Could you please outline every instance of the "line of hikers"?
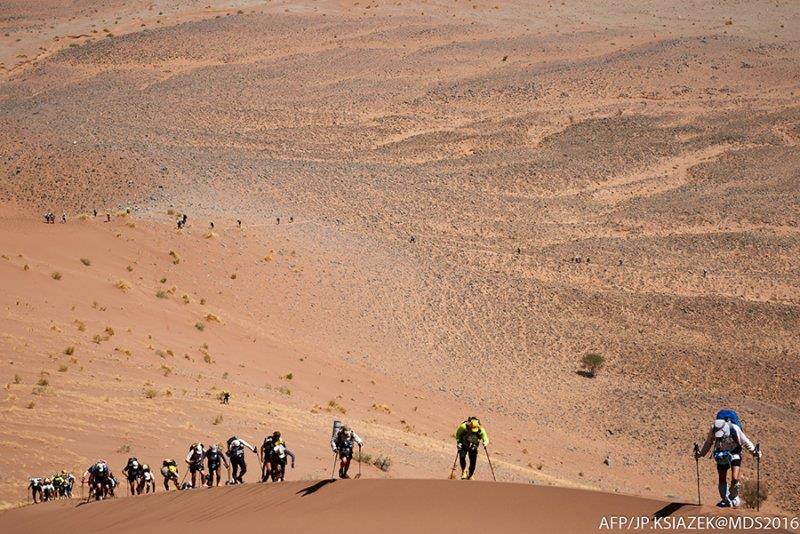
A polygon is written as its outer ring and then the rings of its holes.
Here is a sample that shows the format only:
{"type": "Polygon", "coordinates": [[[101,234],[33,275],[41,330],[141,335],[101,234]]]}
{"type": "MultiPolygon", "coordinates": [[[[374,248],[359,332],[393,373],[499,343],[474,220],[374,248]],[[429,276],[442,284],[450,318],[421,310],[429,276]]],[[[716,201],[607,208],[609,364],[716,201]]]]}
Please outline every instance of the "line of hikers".
{"type": "Polygon", "coordinates": [[[34,503],[47,501],[64,498],[72,498],[72,492],[76,478],[65,470],[60,472],[55,474],[50,477],[36,477],[30,478],[28,489],[29,489],[34,503]]]}
{"type": "MultiPolygon", "coordinates": [[[[259,449],[235,435],[227,440],[227,450],[223,452],[221,446],[214,444],[207,447],[200,442],[191,444],[184,460],[188,469],[180,483],[178,463],[173,459],[164,459],[160,470],[165,491],[170,491],[170,483],[178,490],[208,486],[217,486],[222,482],[221,470],[224,465],[227,472],[226,485],[244,483],[244,476],[247,471],[246,453],[248,449],[259,456],[261,468],[260,482],[283,482],[285,478],[287,463],[295,468],[295,454],[289,450],[279,431],[275,431],[264,439],[259,449]],[[184,481],[191,473],[191,481],[184,481]]],[[[719,476],[720,507],[739,507],[741,455],[744,447],[760,461],[761,449],[749,440],[742,430],[742,423],[735,411],[726,409],[718,412],[702,447],[694,446],[695,460],[705,456],[712,450],[719,476]],[[727,481],[727,471],[731,471],[731,483],[727,481]]],[[[455,478],[456,464],[461,466],[461,480],[473,480],[481,446],[484,450],[494,479],[494,471],[488,451],[489,438],[486,429],[477,417],[471,416],[457,426],[455,433],[457,452],[450,478],[455,478]]],[[[334,421],[330,444],[335,455],[334,466],[339,462],[338,478],[347,479],[355,447],[359,447],[359,460],[364,441],[347,425],[334,421]]],[[[98,500],[114,495],[117,482],[106,461],[100,460],[87,469],[81,481],[88,484],[90,496],[98,500]]],[[[71,496],[74,477],[64,471],[50,479],[32,478],[29,487],[35,500],[49,500],[58,496],[71,496]]],[[[149,466],[132,456],[122,470],[131,495],[156,492],[156,482],[149,466]]]]}

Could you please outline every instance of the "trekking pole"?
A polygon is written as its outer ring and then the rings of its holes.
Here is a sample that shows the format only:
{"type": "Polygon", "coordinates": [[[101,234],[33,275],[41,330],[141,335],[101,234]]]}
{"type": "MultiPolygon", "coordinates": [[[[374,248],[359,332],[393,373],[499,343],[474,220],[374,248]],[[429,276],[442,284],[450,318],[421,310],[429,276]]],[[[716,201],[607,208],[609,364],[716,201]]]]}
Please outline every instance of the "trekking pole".
{"type": "Polygon", "coordinates": [[[699,447],[697,443],[694,443],[694,448],[693,450],[695,458],[696,464],[696,470],[697,492],[697,496],[698,506],[701,506],[700,485],[699,462],[699,447]]]}
{"type": "Polygon", "coordinates": [[[362,447],[359,443],[359,449],[358,468],[358,473],[355,478],[358,479],[361,477],[361,453],[362,447]]]}
{"type": "Polygon", "coordinates": [[[757,457],[757,493],[756,497],[757,501],[757,512],[760,511],[760,455],[760,443],[757,443],[756,447],[757,457]]]}
{"type": "Polygon", "coordinates": [[[489,464],[493,479],[496,483],[496,478],[488,450],[485,444],[484,443],[483,447],[487,457],[487,460],[489,464]]]}
{"type": "Polygon", "coordinates": [[[459,455],[458,450],[454,459],[454,460],[453,464],[449,478],[450,480],[455,479],[455,475],[456,467],[458,461],[459,455]]]}
{"type": "Polygon", "coordinates": [[[338,458],[338,451],[335,451],[334,459],[331,476],[332,480],[334,478],[334,474],[336,466],[336,462],[338,458]]]}

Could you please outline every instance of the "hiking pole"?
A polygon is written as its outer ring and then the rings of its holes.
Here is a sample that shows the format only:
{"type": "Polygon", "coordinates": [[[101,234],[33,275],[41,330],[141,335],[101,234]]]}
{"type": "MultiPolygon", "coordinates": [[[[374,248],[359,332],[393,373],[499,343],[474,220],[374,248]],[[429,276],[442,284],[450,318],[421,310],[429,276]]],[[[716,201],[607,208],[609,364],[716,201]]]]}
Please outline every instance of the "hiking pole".
{"type": "Polygon", "coordinates": [[[358,468],[358,472],[355,478],[358,479],[361,477],[361,455],[362,447],[359,443],[359,449],[358,468]]]}
{"type": "Polygon", "coordinates": [[[757,457],[757,496],[756,494],[757,502],[757,512],[760,511],[760,461],[761,457],[760,452],[760,443],[757,443],[756,447],[757,457]]]}
{"type": "Polygon", "coordinates": [[[696,463],[696,470],[697,492],[697,496],[698,506],[701,506],[700,485],[699,462],[699,446],[695,441],[693,450],[694,454],[696,463]]]}
{"type": "Polygon", "coordinates": [[[334,478],[334,474],[338,457],[338,451],[339,450],[335,451],[334,460],[332,469],[331,478],[332,479],[334,478]]]}
{"type": "Polygon", "coordinates": [[[456,467],[458,460],[459,456],[459,452],[457,450],[454,460],[453,464],[449,478],[450,480],[455,479],[455,475],[456,467]]]}
{"type": "Polygon", "coordinates": [[[487,460],[489,464],[493,479],[496,483],[496,478],[488,450],[485,444],[484,443],[483,447],[487,457],[487,460]]]}

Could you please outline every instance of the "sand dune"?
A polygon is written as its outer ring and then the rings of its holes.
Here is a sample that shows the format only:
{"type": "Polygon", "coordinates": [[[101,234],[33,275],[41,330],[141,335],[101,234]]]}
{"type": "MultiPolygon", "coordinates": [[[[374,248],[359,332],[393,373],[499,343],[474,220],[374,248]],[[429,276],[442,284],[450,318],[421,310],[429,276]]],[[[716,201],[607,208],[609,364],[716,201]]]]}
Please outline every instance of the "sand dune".
{"type": "MultiPolygon", "coordinates": [[[[74,502],[60,502],[17,510],[0,515],[0,530],[8,534],[50,532],[54,523],[67,530],[113,531],[121,534],[175,532],[215,533],[229,529],[255,531],[266,529],[286,532],[385,533],[421,532],[456,533],[473,528],[501,533],[538,532],[584,533],[598,531],[604,516],[608,522],[612,516],[665,518],[677,524],[694,516],[708,517],[709,510],[690,505],[596,492],[509,484],[408,480],[382,480],[336,481],[324,480],[287,483],[276,485],[253,485],[181,492],[79,505],[74,502]]],[[[734,532],[723,527],[719,532],[734,532]]]]}

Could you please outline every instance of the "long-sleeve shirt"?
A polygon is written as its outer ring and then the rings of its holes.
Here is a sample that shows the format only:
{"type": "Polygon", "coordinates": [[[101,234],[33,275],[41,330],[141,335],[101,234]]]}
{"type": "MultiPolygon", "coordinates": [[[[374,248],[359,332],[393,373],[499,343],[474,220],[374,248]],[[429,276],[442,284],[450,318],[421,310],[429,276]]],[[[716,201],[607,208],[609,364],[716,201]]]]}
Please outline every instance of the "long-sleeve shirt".
{"type": "Polygon", "coordinates": [[[728,430],[720,439],[715,437],[716,428],[712,425],[704,443],[699,453],[701,457],[706,455],[714,444],[714,452],[721,451],[726,451],[731,452],[734,458],[741,452],[742,446],[752,453],[755,453],[755,446],[738,425],[731,423],[726,423],[728,430]]]}
{"type": "Polygon", "coordinates": [[[467,428],[469,423],[465,422],[459,425],[455,433],[455,438],[458,443],[467,443],[471,445],[478,445],[481,441],[485,446],[489,444],[489,440],[488,435],[484,427],[481,424],[479,432],[473,432],[467,428]]]}

